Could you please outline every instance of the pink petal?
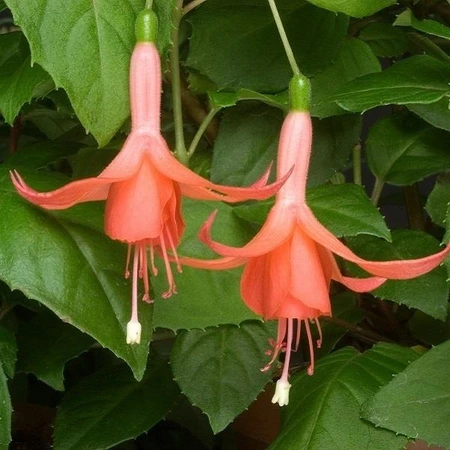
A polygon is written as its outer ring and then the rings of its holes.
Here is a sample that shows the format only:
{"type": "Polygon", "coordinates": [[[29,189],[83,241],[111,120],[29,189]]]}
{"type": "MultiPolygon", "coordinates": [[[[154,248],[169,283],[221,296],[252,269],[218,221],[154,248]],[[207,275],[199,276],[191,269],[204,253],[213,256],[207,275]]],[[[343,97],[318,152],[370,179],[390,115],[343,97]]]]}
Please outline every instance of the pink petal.
{"type": "MultiPolygon", "coordinates": [[[[179,257],[178,260],[180,264],[196,268],[211,270],[224,270],[234,268],[244,264],[247,262],[247,258],[242,258],[228,257],[220,258],[212,260],[204,260],[195,258],[187,257],[179,257]]],[[[172,257],[171,260],[175,260],[172,257]]]]}
{"type": "Polygon", "coordinates": [[[182,184],[196,187],[205,188],[224,194],[221,200],[229,202],[236,202],[251,199],[265,199],[275,194],[290,176],[292,169],[272,184],[261,187],[262,181],[266,179],[267,171],[260,180],[256,182],[256,186],[244,187],[232,187],[215,184],[199,176],[177,161],[175,157],[170,152],[164,139],[160,137],[158,144],[153,147],[149,153],[157,169],[168,177],[182,184]]]}
{"type": "Polygon", "coordinates": [[[295,224],[295,219],[292,208],[275,205],[270,212],[264,225],[257,235],[247,244],[243,248],[238,248],[225,245],[212,240],[211,235],[211,230],[212,224],[217,213],[217,210],[208,218],[199,233],[199,239],[210,247],[215,252],[223,256],[248,257],[259,256],[269,252],[277,247],[287,240],[292,234],[295,224]]]}
{"type": "Polygon", "coordinates": [[[318,243],[332,252],[348,260],[357,264],[373,275],[389,279],[410,279],[424,274],[435,268],[443,261],[450,250],[450,244],[440,252],[423,258],[407,260],[385,261],[381,262],[364,260],[356,255],[340,241],[317,220],[308,206],[305,204],[299,206],[298,220],[302,225],[305,232],[318,243]]]}
{"type": "Polygon", "coordinates": [[[12,182],[20,195],[32,203],[46,209],[65,209],[78,203],[82,202],[100,200],[106,199],[111,184],[111,180],[103,180],[96,178],[90,178],[73,182],[63,187],[53,191],[44,193],[37,192],[28,186],[17,172],[15,171],[10,173],[12,182]]]}
{"type": "Polygon", "coordinates": [[[365,292],[369,292],[381,286],[384,282],[388,281],[385,279],[387,278],[379,277],[357,278],[342,276],[341,274],[341,278],[335,279],[350,289],[356,292],[364,293],[365,292]]]}

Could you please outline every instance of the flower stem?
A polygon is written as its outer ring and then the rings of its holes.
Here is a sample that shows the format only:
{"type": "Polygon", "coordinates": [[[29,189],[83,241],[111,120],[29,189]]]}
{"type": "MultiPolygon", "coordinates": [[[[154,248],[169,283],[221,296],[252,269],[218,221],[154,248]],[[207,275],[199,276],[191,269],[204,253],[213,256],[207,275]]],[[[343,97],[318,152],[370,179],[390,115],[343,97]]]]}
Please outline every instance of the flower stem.
{"type": "Polygon", "coordinates": [[[357,144],[353,149],[353,182],[358,185],[362,185],[362,181],[361,160],[361,144],[357,144]]]}
{"type": "Polygon", "coordinates": [[[187,166],[189,158],[186,149],[183,130],[183,120],[181,96],[180,64],[179,57],[179,27],[182,15],[182,10],[183,0],[177,0],[173,11],[172,20],[173,24],[172,39],[172,45],[173,45],[170,57],[170,59],[173,105],[175,136],[175,153],[179,161],[187,166]]]}
{"type": "Polygon", "coordinates": [[[281,19],[279,12],[276,5],[275,0],[268,0],[269,5],[271,9],[274,19],[278,29],[279,34],[283,44],[288,60],[294,75],[300,75],[300,71],[295,59],[292,49],[287,36],[283,25],[281,19]]]}
{"type": "Polygon", "coordinates": [[[220,109],[221,108],[212,108],[208,113],[202,122],[195,135],[189,147],[189,149],[187,153],[189,159],[193,155],[198,145],[198,144],[206,129],[214,117],[220,109]]]}
{"type": "Polygon", "coordinates": [[[207,0],[193,0],[187,5],[183,8],[182,14],[183,16],[193,9],[195,8],[206,1],[207,0]]]}
{"type": "Polygon", "coordinates": [[[372,193],[371,197],[371,201],[375,206],[378,204],[381,194],[382,190],[384,186],[384,182],[380,179],[377,177],[375,181],[375,184],[372,193]]]}
{"type": "Polygon", "coordinates": [[[154,0],[146,0],[146,9],[152,9],[153,1],[154,0]]]}

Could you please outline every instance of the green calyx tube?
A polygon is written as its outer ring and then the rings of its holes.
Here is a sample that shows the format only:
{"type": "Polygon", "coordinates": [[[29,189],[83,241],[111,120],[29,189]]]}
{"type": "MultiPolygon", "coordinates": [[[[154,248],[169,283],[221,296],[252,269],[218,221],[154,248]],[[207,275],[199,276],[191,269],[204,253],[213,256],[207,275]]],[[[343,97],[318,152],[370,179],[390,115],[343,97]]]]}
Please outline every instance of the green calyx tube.
{"type": "Polygon", "coordinates": [[[308,111],[310,106],[311,94],[311,84],[308,78],[300,74],[298,75],[294,75],[289,84],[289,102],[290,110],[299,111],[308,111]]]}
{"type": "Polygon", "coordinates": [[[155,42],[157,34],[158,28],[158,20],[156,15],[153,11],[149,9],[145,9],[139,13],[136,20],[135,29],[136,36],[137,42],[155,42]]]}

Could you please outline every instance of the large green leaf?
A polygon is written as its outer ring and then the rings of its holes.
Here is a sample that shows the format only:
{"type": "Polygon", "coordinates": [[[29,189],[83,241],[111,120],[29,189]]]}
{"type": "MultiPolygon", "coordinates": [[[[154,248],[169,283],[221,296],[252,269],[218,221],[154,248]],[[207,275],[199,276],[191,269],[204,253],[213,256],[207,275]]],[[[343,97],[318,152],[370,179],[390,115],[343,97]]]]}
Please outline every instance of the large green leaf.
{"type": "Polygon", "coordinates": [[[396,0],[363,0],[365,1],[357,0],[307,0],[311,3],[322,8],[335,12],[340,12],[355,17],[362,17],[371,15],[382,9],[395,4],[396,0]]]}
{"type": "Polygon", "coordinates": [[[436,320],[420,311],[416,311],[412,318],[410,319],[409,324],[413,336],[423,342],[429,345],[437,345],[442,343],[445,341],[450,339],[450,315],[447,313],[447,320],[444,322],[440,320],[436,320]]]}
{"type": "Polygon", "coordinates": [[[383,387],[376,395],[363,406],[363,417],[380,427],[386,428],[405,435],[413,439],[422,439],[432,445],[438,445],[446,448],[450,447],[450,429],[448,425],[450,418],[450,378],[447,373],[450,366],[450,341],[446,342],[432,349],[394,378],[388,385],[383,387]]]}
{"type": "Polygon", "coordinates": [[[27,43],[22,33],[18,32],[0,35],[0,111],[7,122],[12,123],[24,104],[30,102],[32,98],[44,95],[53,88],[53,82],[50,76],[37,64],[32,67],[30,53],[27,43]]]}
{"type": "Polygon", "coordinates": [[[336,236],[356,236],[360,234],[366,234],[384,238],[389,241],[390,239],[390,232],[377,208],[373,206],[362,187],[352,184],[342,184],[340,185],[326,185],[318,186],[308,191],[308,202],[317,218],[331,230],[336,236]]]}
{"type": "Polygon", "coordinates": [[[368,163],[371,170],[380,180],[393,184],[402,185],[408,185],[421,180],[430,175],[450,168],[450,153],[448,149],[450,142],[450,134],[429,125],[410,115],[395,117],[391,116],[380,120],[371,129],[366,144],[366,154],[368,163]]]}
{"type": "Polygon", "coordinates": [[[345,40],[337,56],[334,64],[326,68],[323,72],[312,78],[312,97],[311,114],[320,118],[332,116],[340,114],[347,114],[347,112],[338,106],[334,101],[334,95],[348,82],[354,79],[373,72],[379,72],[381,69],[379,62],[367,44],[360,40],[352,38],[352,39],[345,40]]]}
{"type": "Polygon", "coordinates": [[[393,25],[402,26],[410,26],[419,31],[436,36],[446,39],[450,40],[450,28],[436,21],[427,19],[420,21],[415,18],[411,10],[409,8],[399,15],[393,25]]]}
{"type": "MultiPolygon", "coordinates": [[[[239,289],[240,269],[220,271],[201,270],[183,266],[183,273],[175,274],[178,290],[178,294],[168,299],[162,299],[160,294],[167,289],[167,282],[164,276],[164,270],[161,266],[160,275],[152,280],[153,285],[156,295],[153,324],[155,328],[160,327],[169,328],[173,330],[183,329],[200,328],[222,324],[239,324],[245,320],[258,318],[242,302],[239,289]]],[[[199,241],[197,235],[201,226],[213,211],[217,208],[218,214],[213,229],[213,235],[217,239],[230,245],[241,246],[252,238],[252,229],[234,215],[230,206],[217,202],[202,202],[185,199],[183,203],[183,213],[187,226],[181,243],[178,249],[178,254],[184,256],[190,256],[202,259],[214,259],[218,256],[199,241]]]]}
{"type": "MultiPolygon", "coordinates": [[[[187,65],[206,76],[216,84],[220,90],[237,90],[244,88],[266,93],[275,93],[287,88],[291,73],[268,3],[257,0],[208,0],[206,3],[191,13],[188,18],[193,28],[187,65]]],[[[339,48],[347,29],[348,18],[313,6],[297,0],[285,0],[278,3],[282,19],[299,65],[307,76],[316,73],[331,63],[339,48]]]]}
{"type": "Polygon", "coordinates": [[[13,334],[8,330],[0,325],[0,367],[5,373],[9,378],[13,378],[15,370],[15,366],[17,357],[17,347],[15,338],[13,334]]]}
{"type": "Polygon", "coordinates": [[[54,450],[107,449],[126,440],[131,439],[145,432],[162,419],[170,410],[179,394],[178,388],[172,379],[170,367],[159,362],[154,362],[149,365],[144,379],[140,382],[135,381],[127,368],[121,365],[103,370],[85,378],[71,390],[65,396],[58,410],[55,422],[54,445],[54,450]]]}
{"type": "Polygon", "coordinates": [[[57,86],[65,89],[83,126],[95,136],[100,145],[105,145],[118,130],[129,114],[128,85],[128,72],[130,55],[135,41],[134,32],[135,15],[144,7],[144,0],[80,0],[73,2],[62,0],[36,0],[31,3],[18,0],[6,0],[7,4],[13,13],[15,22],[20,26],[30,43],[33,61],[39,63],[53,78],[57,86]]]}
{"type": "Polygon", "coordinates": [[[269,358],[264,354],[268,347],[268,341],[269,337],[275,338],[275,328],[266,324],[255,322],[246,322],[239,327],[235,326],[222,326],[205,330],[194,330],[180,333],[173,348],[171,362],[175,378],[182,390],[193,404],[197,406],[208,415],[213,430],[216,434],[223,429],[254,400],[271,378],[271,372],[261,372],[261,368],[267,364],[269,358]]]}
{"type": "Polygon", "coordinates": [[[29,373],[33,373],[36,377],[57,390],[64,390],[64,364],[88,349],[94,341],[89,335],[81,333],[73,326],[66,324],[51,313],[46,311],[40,314],[23,326],[18,335],[19,354],[17,370],[29,373]]]}
{"type": "Polygon", "coordinates": [[[371,22],[359,32],[359,38],[368,44],[374,53],[376,55],[382,57],[391,57],[403,54],[408,49],[408,39],[407,35],[403,30],[393,27],[392,24],[381,22],[371,22]]]}
{"type": "Polygon", "coordinates": [[[0,450],[8,450],[11,437],[11,422],[12,408],[7,383],[7,378],[0,364],[0,450]]]}
{"type": "MultiPolygon", "coordinates": [[[[214,153],[211,171],[211,178],[216,182],[232,185],[247,185],[255,181],[263,172],[271,162],[276,161],[276,152],[281,124],[283,119],[281,111],[265,106],[242,103],[235,107],[225,112],[214,148],[214,153]]],[[[341,117],[334,117],[323,120],[313,120],[314,138],[308,181],[309,187],[324,183],[338,170],[345,164],[353,148],[358,141],[361,129],[361,117],[348,115],[341,117]]]]}
{"type": "MultiPolygon", "coordinates": [[[[322,224],[339,237],[348,236],[355,236],[361,234],[368,234],[383,238],[390,241],[390,233],[378,209],[371,203],[362,187],[352,184],[343,184],[341,185],[323,185],[312,188],[307,192],[307,200],[309,205],[322,224]]],[[[273,200],[238,206],[233,209],[236,214],[247,221],[263,225],[269,211],[273,204],[273,200]]]]}
{"type": "Polygon", "coordinates": [[[408,109],[435,127],[450,131],[450,116],[449,99],[446,97],[438,101],[433,103],[427,104],[417,104],[407,105],[408,109]]]}
{"type": "MultiPolygon", "coordinates": [[[[77,206],[62,212],[51,212],[42,210],[24,201],[15,191],[11,184],[7,168],[0,169],[0,202],[3,206],[0,218],[0,238],[2,245],[0,256],[0,277],[13,289],[19,289],[27,296],[44,304],[65,321],[88,333],[128,363],[137,378],[141,378],[145,369],[151,332],[151,307],[142,304],[140,317],[143,324],[143,343],[138,346],[130,346],[125,343],[125,328],[130,316],[131,285],[123,277],[126,254],[126,245],[111,240],[104,236],[102,229],[103,205],[91,203],[77,206]]],[[[20,172],[29,183],[37,189],[50,190],[56,187],[57,178],[24,169],[20,172]]]]}
{"type": "Polygon", "coordinates": [[[450,173],[443,173],[438,176],[432,192],[429,194],[425,208],[434,223],[444,228],[446,227],[446,223],[447,212],[449,208],[450,200],[450,173]]]}
{"type": "MultiPolygon", "coordinates": [[[[410,307],[419,309],[435,318],[443,320],[446,318],[449,289],[447,282],[447,272],[444,266],[440,266],[426,274],[410,280],[389,280],[379,288],[371,292],[379,298],[391,300],[397,303],[406,305],[410,307]]],[[[360,256],[366,259],[379,261],[413,259],[430,255],[441,250],[439,243],[434,237],[423,232],[412,230],[393,230],[391,243],[369,236],[350,238],[349,243],[352,249],[360,256]]],[[[361,269],[357,269],[354,274],[361,274],[361,269]]]]}
{"type": "Polygon", "coordinates": [[[450,87],[448,83],[450,76],[450,63],[441,61],[425,55],[410,57],[397,63],[380,73],[369,74],[352,81],[345,85],[338,94],[334,96],[334,100],[347,111],[362,112],[378,106],[393,104],[426,104],[436,102],[450,93],[450,87]]]}
{"type": "Polygon", "coordinates": [[[390,381],[393,375],[404,369],[410,361],[418,357],[413,351],[396,345],[380,344],[362,354],[349,346],[320,360],[317,364],[314,376],[310,377],[305,372],[292,378],[292,386],[290,394],[290,402],[287,408],[281,433],[271,446],[270,450],[316,450],[335,449],[398,450],[403,448],[406,443],[406,439],[393,433],[374,427],[360,419],[359,412],[361,405],[383,385],[390,381]]]}

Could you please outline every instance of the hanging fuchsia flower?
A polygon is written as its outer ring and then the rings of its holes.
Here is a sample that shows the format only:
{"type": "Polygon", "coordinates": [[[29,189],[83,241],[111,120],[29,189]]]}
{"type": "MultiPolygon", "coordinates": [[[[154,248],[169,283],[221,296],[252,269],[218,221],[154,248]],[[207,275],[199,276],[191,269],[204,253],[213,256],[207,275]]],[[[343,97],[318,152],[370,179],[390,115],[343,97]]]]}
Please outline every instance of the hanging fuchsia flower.
{"type": "Polygon", "coordinates": [[[310,365],[307,373],[312,374],[314,370],[314,354],[310,322],[314,322],[318,328],[320,338],[316,345],[321,344],[321,332],[318,317],[331,315],[329,289],[331,280],[337,281],[357,292],[368,292],[380,286],[388,279],[407,279],[419,276],[431,270],[441,263],[450,250],[450,245],[437,254],[420,259],[379,262],[365,260],[357,256],[321,224],[315,217],[306,203],[305,194],[312,140],[311,118],[307,109],[309,94],[309,82],[296,77],[291,84],[292,108],[282,126],[278,150],[278,175],[286,172],[287,168],[294,167],[293,173],[277,194],[275,204],[261,230],[248,244],[241,248],[234,248],[213,241],[210,234],[215,212],[206,222],[199,234],[200,239],[224,258],[211,261],[203,261],[191,258],[182,258],[183,263],[196,267],[219,270],[245,264],[241,285],[241,295],[249,308],[266,319],[278,319],[278,336],[269,353],[273,358],[263,370],[267,370],[282,350],[286,352],[282,376],[277,382],[275,394],[272,401],[282,406],[288,404],[290,384],[288,380],[289,363],[292,349],[296,349],[299,344],[301,329],[305,328],[310,350],[310,365]],[[333,254],[355,263],[374,276],[360,279],[343,276],[333,254]]]}
{"type": "Polygon", "coordinates": [[[10,176],[20,196],[45,209],[66,209],[76,204],[89,201],[106,200],[105,233],[113,239],[128,243],[128,254],[125,276],[130,276],[129,263],[132,258],[132,310],[131,319],[127,326],[127,344],[140,343],[141,326],[138,320],[137,302],[138,294],[138,278],[143,279],[144,289],[143,300],[150,302],[148,264],[153,274],[158,274],[153,260],[155,251],[163,257],[169,288],[163,295],[164,299],[176,293],[176,286],[169,259],[168,251],[174,256],[178,271],[182,271],[176,249],[185,227],[181,212],[181,195],[198,199],[219,200],[230,202],[266,198],[274,194],[284,182],[289,174],[274,184],[266,185],[270,170],[256,183],[248,188],[230,187],[214,184],[192,172],[175,159],[160,132],[161,71],[160,57],[154,42],[156,18],[150,10],[146,10],[137,17],[143,26],[132,55],[130,69],[130,94],[132,130],[118,155],[99,176],[73,182],[52,192],[40,193],[29,187],[15,170],[10,176]]]}

